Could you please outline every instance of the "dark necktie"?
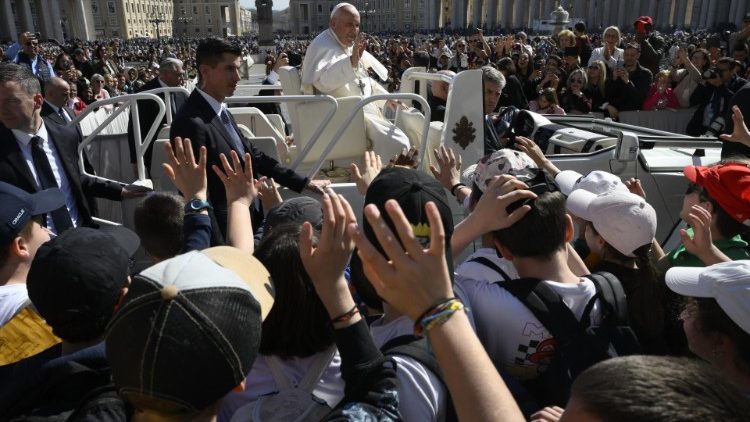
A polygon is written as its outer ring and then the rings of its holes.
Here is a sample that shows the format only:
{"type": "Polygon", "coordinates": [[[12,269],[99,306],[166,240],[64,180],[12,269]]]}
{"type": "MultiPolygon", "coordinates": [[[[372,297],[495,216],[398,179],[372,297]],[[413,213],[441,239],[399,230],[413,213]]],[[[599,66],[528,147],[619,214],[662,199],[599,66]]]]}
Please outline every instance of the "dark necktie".
{"type": "MultiPolygon", "coordinates": [[[[41,190],[52,188],[59,188],[46,154],[42,146],[43,141],[41,137],[36,136],[31,139],[31,144],[32,158],[34,163],[34,167],[40,183],[41,190]]],[[[58,235],[68,229],[73,227],[71,218],[66,207],[63,206],[50,213],[56,232],[58,235]]]]}
{"type": "Polygon", "coordinates": [[[65,113],[63,108],[61,106],[58,110],[58,112],[64,123],[67,123],[68,121],[68,120],[65,113]]]}
{"type": "Polygon", "coordinates": [[[222,109],[220,116],[222,122],[230,137],[234,140],[235,144],[235,149],[242,160],[246,151],[241,139],[241,135],[234,125],[226,109],[222,109]]]}

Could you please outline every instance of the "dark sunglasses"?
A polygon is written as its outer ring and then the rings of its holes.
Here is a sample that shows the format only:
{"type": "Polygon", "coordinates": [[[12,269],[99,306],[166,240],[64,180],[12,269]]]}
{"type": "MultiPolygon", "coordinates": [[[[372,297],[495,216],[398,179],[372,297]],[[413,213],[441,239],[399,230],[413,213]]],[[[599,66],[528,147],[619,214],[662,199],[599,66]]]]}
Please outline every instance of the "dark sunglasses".
{"type": "Polygon", "coordinates": [[[583,83],[583,80],[579,79],[573,79],[572,78],[571,83],[583,83]]]}

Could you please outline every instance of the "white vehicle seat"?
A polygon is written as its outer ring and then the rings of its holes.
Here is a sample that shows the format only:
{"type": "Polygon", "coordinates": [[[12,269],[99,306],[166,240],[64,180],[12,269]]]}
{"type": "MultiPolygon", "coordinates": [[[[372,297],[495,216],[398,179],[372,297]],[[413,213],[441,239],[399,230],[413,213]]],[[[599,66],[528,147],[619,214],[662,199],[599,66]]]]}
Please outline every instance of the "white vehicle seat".
{"type": "MultiPolygon", "coordinates": [[[[361,159],[365,151],[371,149],[365,135],[364,114],[361,107],[355,116],[343,133],[340,140],[328,156],[326,160],[342,160],[361,159]]],[[[337,98],[338,109],[331,119],[327,122],[324,130],[302,164],[312,164],[318,160],[326,146],[337,132],[355,105],[361,101],[361,97],[357,96],[337,98]]],[[[317,102],[303,102],[297,104],[298,116],[298,128],[294,133],[297,154],[302,151],[310,140],[315,130],[325,116],[328,106],[317,102]]]]}
{"type": "Polygon", "coordinates": [[[268,118],[257,107],[232,107],[228,109],[232,114],[238,124],[246,127],[252,135],[247,138],[264,137],[273,139],[276,150],[272,155],[281,158],[280,162],[288,165],[291,161],[289,154],[289,149],[285,141],[285,137],[282,129],[281,133],[268,118]]]}
{"type": "Polygon", "coordinates": [[[429,82],[425,80],[419,80],[419,88],[416,87],[417,81],[409,78],[409,75],[416,72],[426,72],[428,68],[422,67],[411,67],[405,70],[401,78],[401,83],[399,93],[412,93],[417,94],[426,99],[428,98],[429,86],[429,82]]]}
{"type": "MultiPolygon", "coordinates": [[[[320,102],[300,102],[296,103],[287,103],[296,147],[293,151],[293,155],[298,153],[304,149],[314,132],[325,116],[329,106],[320,102]]],[[[371,149],[365,135],[364,114],[361,108],[343,133],[341,140],[327,157],[328,160],[360,160],[366,150],[371,149]]],[[[314,146],[304,160],[302,165],[315,163],[320,157],[323,151],[353,108],[362,98],[358,96],[337,98],[338,108],[333,117],[327,122],[323,131],[314,146]]],[[[297,68],[289,66],[285,66],[279,69],[279,74],[284,93],[288,95],[302,95],[300,74],[297,68]]]]}

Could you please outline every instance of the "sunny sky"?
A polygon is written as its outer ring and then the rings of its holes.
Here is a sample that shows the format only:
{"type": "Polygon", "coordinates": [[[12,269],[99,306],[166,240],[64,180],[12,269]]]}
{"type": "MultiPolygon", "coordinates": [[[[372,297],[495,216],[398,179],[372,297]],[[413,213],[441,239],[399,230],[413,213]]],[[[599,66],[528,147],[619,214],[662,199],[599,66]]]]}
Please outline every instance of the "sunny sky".
{"type": "MultiPolygon", "coordinates": [[[[282,10],[288,7],[289,5],[289,0],[273,0],[273,9],[276,10],[282,10]]],[[[255,6],[255,1],[253,0],[240,0],[241,5],[254,8],[255,6]]]]}

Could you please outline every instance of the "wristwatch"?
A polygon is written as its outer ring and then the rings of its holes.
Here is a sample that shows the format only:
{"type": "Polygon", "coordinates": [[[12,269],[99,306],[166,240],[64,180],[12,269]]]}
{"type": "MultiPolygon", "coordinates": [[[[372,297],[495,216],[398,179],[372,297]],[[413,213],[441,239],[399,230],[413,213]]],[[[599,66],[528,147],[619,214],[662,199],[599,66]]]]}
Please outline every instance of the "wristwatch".
{"type": "Polygon", "coordinates": [[[187,202],[184,208],[184,212],[187,214],[192,213],[198,213],[204,210],[209,210],[209,211],[213,209],[209,202],[207,200],[197,199],[199,198],[194,198],[187,202]]]}

